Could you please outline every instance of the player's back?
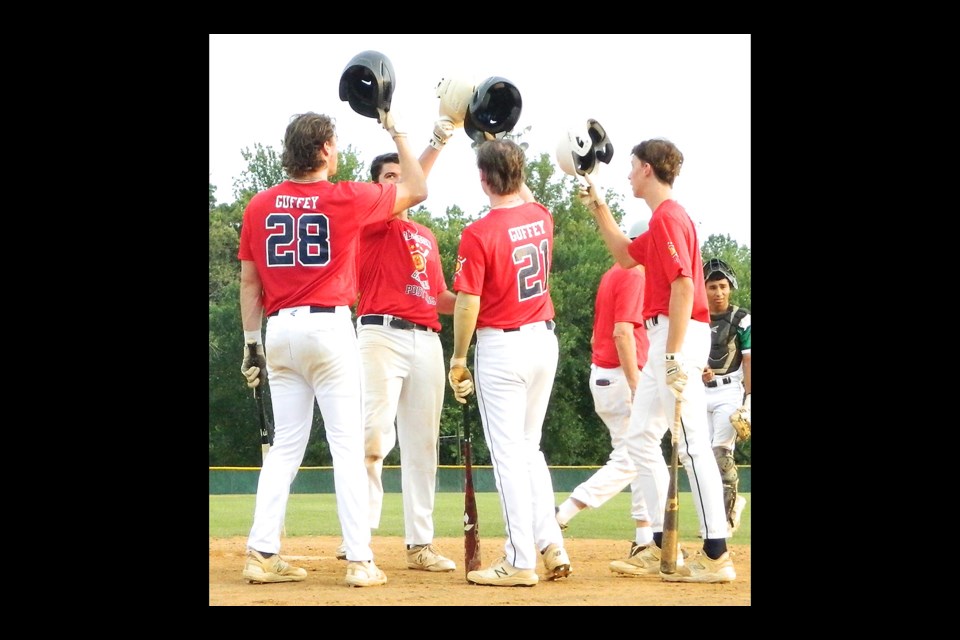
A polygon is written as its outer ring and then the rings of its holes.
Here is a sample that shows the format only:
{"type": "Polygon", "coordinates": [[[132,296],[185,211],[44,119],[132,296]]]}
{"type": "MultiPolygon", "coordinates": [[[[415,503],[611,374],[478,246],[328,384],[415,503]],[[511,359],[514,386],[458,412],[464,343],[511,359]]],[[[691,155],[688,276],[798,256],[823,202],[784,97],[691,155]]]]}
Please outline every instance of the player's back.
{"type": "Polygon", "coordinates": [[[396,190],[395,185],[344,181],[334,184],[325,180],[311,183],[299,183],[288,180],[255,195],[244,212],[239,258],[256,262],[264,290],[264,309],[269,314],[277,309],[305,305],[329,306],[350,305],[355,301],[357,289],[356,255],[360,228],[364,224],[392,216],[396,190]]]}
{"type": "Polygon", "coordinates": [[[460,258],[464,260],[457,271],[455,289],[482,296],[477,327],[507,328],[554,318],[554,309],[549,290],[549,275],[552,263],[554,225],[552,216],[546,208],[534,201],[516,207],[493,209],[482,218],[466,227],[461,238],[460,258]]]}

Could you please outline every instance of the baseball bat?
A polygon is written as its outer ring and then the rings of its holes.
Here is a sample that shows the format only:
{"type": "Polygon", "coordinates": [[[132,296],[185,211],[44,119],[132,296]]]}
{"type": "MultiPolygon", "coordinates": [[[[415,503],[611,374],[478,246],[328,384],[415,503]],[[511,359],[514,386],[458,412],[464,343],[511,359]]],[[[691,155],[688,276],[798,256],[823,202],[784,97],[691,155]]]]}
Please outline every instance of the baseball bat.
{"type": "Polygon", "coordinates": [[[469,403],[463,403],[462,410],[464,438],[462,447],[465,467],[464,537],[464,544],[465,554],[464,558],[465,576],[471,571],[478,570],[481,564],[480,541],[478,527],[478,516],[472,472],[472,448],[470,432],[469,403]]]}
{"type": "MultiPolygon", "coordinates": [[[[257,404],[260,429],[261,455],[262,454],[261,460],[264,461],[270,449],[269,430],[267,424],[266,410],[263,395],[264,380],[261,380],[261,384],[258,384],[254,389],[254,397],[257,404]]],[[[247,344],[251,362],[256,362],[259,358],[256,344],[247,344]]],[[[261,363],[264,367],[266,363],[261,363]]]]}
{"type": "MultiPolygon", "coordinates": [[[[265,377],[254,389],[254,395],[257,405],[260,430],[261,456],[261,462],[264,462],[271,447],[267,413],[264,397],[265,377]]],[[[257,344],[249,344],[248,349],[251,361],[258,361],[257,344]]],[[[280,534],[285,537],[285,521],[280,534]]],[[[266,362],[261,362],[262,367],[266,366],[266,362]]]]}
{"type": "Polygon", "coordinates": [[[672,574],[676,572],[678,537],[679,511],[678,488],[678,470],[679,466],[678,453],[678,439],[681,426],[681,401],[677,399],[675,405],[675,414],[671,432],[672,454],[671,452],[670,476],[664,516],[662,539],[660,572],[667,574],[672,574]]]}

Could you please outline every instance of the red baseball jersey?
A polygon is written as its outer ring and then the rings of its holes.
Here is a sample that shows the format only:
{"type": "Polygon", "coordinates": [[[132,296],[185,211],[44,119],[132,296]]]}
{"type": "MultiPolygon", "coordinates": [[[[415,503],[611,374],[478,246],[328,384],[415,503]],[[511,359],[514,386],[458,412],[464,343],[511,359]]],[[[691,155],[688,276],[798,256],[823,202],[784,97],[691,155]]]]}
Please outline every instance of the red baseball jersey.
{"type": "Polygon", "coordinates": [[[312,183],[298,183],[287,180],[254,196],[244,210],[238,255],[240,260],[255,261],[263,286],[263,304],[266,315],[282,308],[306,305],[325,306],[353,305],[357,294],[357,246],[362,225],[391,217],[396,197],[396,185],[346,181],[334,184],[324,180],[312,183]]]}
{"type": "Polygon", "coordinates": [[[636,358],[638,369],[642,369],[646,362],[649,345],[649,341],[643,321],[644,272],[640,267],[625,269],[615,263],[601,278],[596,295],[593,330],[592,362],[602,368],[616,368],[621,366],[619,355],[613,336],[614,326],[616,322],[631,322],[634,326],[633,332],[636,348],[636,358]]]}
{"type": "Polygon", "coordinates": [[[554,309],[549,290],[549,275],[552,264],[553,234],[554,230],[552,214],[540,203],[530,202],[511,208],[492,209],[483,217],[467,226],[462,233],[455,270],[453,290],[481,296],[481,303],[476,327],[511,328],[537,321],[554,319],[554,309]]]}
{"type": "Polygon", "coordinates": [[[668,199],[659,205],[651,217],[648,230],[633,240],[628,249],[631,256],[645,267],[646,273],[643,317],[647,319],[661,314],[669,316],[669,304],[671,292],[671,283],[679,276],[692,277],[694,289],[694,299],[691,318],[708,324],[710,320],[703,275],[701,254],[695,225],[683,207],[674,200],[668,199]]]}
{"type": "Polygon", "coordinates": [[[390,314],[438,330],[442,329],[437,308],[438,296],[447,289],[440,260],[437,240],[430,229],[414,221],[394,218],[364,226],[361,232],[358,255],[360,299],[357,308],[357,315],[374,314],[390,314]]]}

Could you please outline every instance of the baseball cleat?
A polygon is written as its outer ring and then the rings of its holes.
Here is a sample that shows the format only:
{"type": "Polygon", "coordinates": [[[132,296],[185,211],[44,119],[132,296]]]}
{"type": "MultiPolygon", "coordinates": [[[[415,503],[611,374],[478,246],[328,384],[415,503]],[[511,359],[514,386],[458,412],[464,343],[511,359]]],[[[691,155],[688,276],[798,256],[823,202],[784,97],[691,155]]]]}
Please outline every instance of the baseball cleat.
{"type": "Polygon", "coordinates": [[[556,544],[550,544],[542,553],[542,555],[547,572],[545,580],[555,580],[569,576],[572,572],[570,560],[564,548],[556,544]]]}
{"type": "MultiPolygon", "coordinates": [[[[638,546],[636,542],[631,542],[631,550],[627,559],[614,561],[609,564],[609,569],[614,572],[626,575],[656,575],[660,574],[661,550],[654,542],[644,546],[638,546]]],[[[678,543],[677,568],[684,565],[684,554],[678,543]]]]}
{"type": "Polygon", "coordinates": [[[555,516],[556,514],[558,524],[562,532],[568,528],[568,524],[560,522],[559,517],[559,506],[555,506],[555,516]]]}
{"type": "Polygon", "coordinates": [[[255,550],[249,549],[247,553],[245,566],[243,570],[243,576],[251,583],[272,583],[301,581],[306,578],[307,573],[305,569],[291,565],[285,561],[277,553],[266,557],[255,550]]]}
{"type": "Polygon", "coordinates": [[[338,560],[347,560],[345,543],[341,543],[338,547],[335,554],[338,560]]]}
{"type": "Polygon", "coordinates": [[[724,552],[718,559],[713,560],[708,557],[700,549],[690,562],[682,566],[678,563],[676,572],[672,574],[659,573],[662,580],[672,582],[723,583],[733,581],[736,577],[734,566],[729,552],[724,552]]]}
{"type": "Polygon", "coordinates": [[[408,569],[423,570],[433,572],[443,572],[456,570],[456,566],[454,562],[438,553],[431,543],[424,545],[418,545],[407,549],[407,565],[408,569]]]}
{"type": "Polygon", "coordinates": [[[387,583],[387,577],[382,570],[379,569],[372,560],[367,561],[352,561],[348,562],[346,576],[346,581],[348,585],[356,587],[362,587],[383,585],[387,583]]]}
{"type": "Polygon", "coordinates": [[[539,582],[539,577],[533,569],[519,569],[508,563],[505,557],[501,557],[487,569],[471,571],[467,574],[467,580],[475,584],[493,586],[534,586],[539,582]]]}

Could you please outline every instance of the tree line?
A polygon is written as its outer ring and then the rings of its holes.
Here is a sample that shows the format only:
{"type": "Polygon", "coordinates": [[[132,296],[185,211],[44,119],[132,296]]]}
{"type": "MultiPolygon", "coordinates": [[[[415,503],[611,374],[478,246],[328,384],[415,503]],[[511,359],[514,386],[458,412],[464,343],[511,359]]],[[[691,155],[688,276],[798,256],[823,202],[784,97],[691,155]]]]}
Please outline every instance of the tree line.
{"type": "MultiPolygon", "coordinates": [[[[550,286],[555,309],[560,358],[543,431],[542,448],[549,465],[603,465],[611,450],[609,432],[595,412],[588,383],[591,360],[590,340],[596,291],[600,278],[613,262],[589,211],[578,201],[578,182],[558,169],[546,152],[526,164],[527,183],[537,200],[554,214],[555,240],[550,286]]],[[[271,147],[258,144],[241,152],[248,168],[233,182],[233,203],[217,203],[214,184],[209,186],[209,466],[260,466],[261,459],[256,404],[239,371],[244,343],[239,308],[239,261],[237,257],[243,210],[254,194],[286,179],[277,153],[271,147]]],[[[410,217],[430,228],[437,238],[447,283],[450,287],[462,228],[480,217],[489,207],[471,216],[454,204],[441,215],[424,204],[410,211],[410,217]]],[[[704,261],[716,256],[729,264],[737,274],[738,284],[730,302],[750,310],[750,250],[727,235],[709,235],[700,247],[704,261]]],[[[439,453],[440,465],[460,464],[461,407],[448,389],[441,418],[439,453]]],[[[315,406],[313,429],[303,466],[330,466],[332,462],[319,409],[315,406]]],[[[352,145],[339,152],[337,175],[330,180],[368,181],[368,170],[352,145]]],[[[491,464],[479,422],[472,429],[474,464],[491,464]]],[[[441,315],[440,339],[447,362],[452,351],[453,317],[441,315]]],[[[608,188],[608,203],[618,223],[625,215],[620,204],[624,196],[608,188]]],[[[737,444],[735,456],[737,464],[750,464],[750,441],[737,444]]],[[[386,465],[400,464],[400,451],[396,447],[385,460],[386,465]]],[[[663,444],[669,452],[669,432],[663,444]]]]}

